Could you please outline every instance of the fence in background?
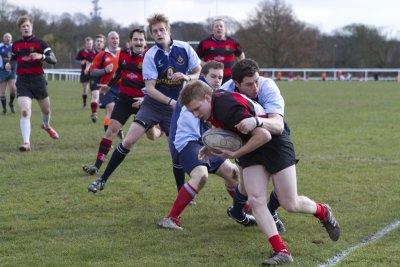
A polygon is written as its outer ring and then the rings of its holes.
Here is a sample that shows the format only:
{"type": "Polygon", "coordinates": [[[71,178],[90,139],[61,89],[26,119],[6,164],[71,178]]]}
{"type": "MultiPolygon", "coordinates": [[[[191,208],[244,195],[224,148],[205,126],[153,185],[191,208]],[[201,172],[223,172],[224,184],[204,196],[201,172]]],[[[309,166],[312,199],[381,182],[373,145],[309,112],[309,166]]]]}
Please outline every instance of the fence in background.
{"type": "MultiPolygon", "coordinates": [[[[274,68],[260,68],[260,74],[266,77],[269,77],[275,80],[300,80],[304,81],[329,80],[327,81],[347,80],[368,81],[375,80],[400,81],[400,69],[377,68],[373,69],[360,69],[346,68],[340,69],[332,68],[328,69],[316,68],[284,68],[280,69],[274,68]]],[[[45,72],[46,79],[51,80],[60,80],[79,81],[80,69],[46,69],[45,72]]]]}

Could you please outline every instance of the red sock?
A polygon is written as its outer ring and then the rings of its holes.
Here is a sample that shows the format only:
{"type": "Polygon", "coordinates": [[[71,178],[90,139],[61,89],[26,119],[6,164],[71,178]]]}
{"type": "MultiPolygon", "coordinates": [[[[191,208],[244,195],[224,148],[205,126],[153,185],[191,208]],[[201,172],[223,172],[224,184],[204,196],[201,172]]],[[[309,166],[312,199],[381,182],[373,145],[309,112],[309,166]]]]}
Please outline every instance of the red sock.
{"type": "Polygon", "coordinates": [[[324,220],[326,218],[327,214],[327,209],[323,206],[324,205],[320,203],[316,203],[317,205],[317,209],[315,214],[313,215],[320,220],[324,220]]]}
{"type": "Polygon", "coordinates": [[[232,186],[225,184],[225,187],[229,195],[233,198],[235,193],[235,186],[232,186]]]}
{"type": "Polygon", "coordinates": [[[92,113],[96,113],[97,111],[98,106],[97,102],[91,102],[91,109],[92,113]]]}
{"type": "Polygon", "coordinates": [[[274,251],[278,253],[278,252],[282,252],[290,255],[290,252],[289,252],[287,247],[281,238],[279,234],[273,236],[269,238],[268,239],[268,240],[272,247],[274,251]]]}
{"type": "Polygon", "coordinates": [[[179,191],[175,201],[167,217],[171,217],[177,219],[178,219],[180,215],[185,208],[195,196],[198,192],[188,183],[185,183],[179,191]]]}

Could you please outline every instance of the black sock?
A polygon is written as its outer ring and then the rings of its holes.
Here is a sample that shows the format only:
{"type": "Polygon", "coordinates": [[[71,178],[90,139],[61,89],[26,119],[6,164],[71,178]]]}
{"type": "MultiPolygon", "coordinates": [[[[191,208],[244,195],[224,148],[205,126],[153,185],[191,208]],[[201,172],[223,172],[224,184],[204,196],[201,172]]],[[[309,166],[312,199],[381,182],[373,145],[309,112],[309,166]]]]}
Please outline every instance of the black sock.
{"type": "Polygon", "coordinates": [[[173,164],[173,172],[175,179],[176,185],[178,192],[184,184],[185,182],[185,172],[182,167],[181,165],[177,164],[173,164]]]}
{"type": "Polygon", "coordinates": [[[104,131],[107,132],[108,126],[109,125],[103,125],[104,127],[104,131]]]}
{"type": "Polygon", "coordinates": [[[131,151],[123,147],[122,143],[120,143],[116,148],[113,153],[109,162],[101,178],[104,182],[106,182],[113,172],[122,162],[125,158],[127,154],[131,151]]]}
{"type": "Polygon", "coordinates": [[[87,94],[82,94],[83,106],[86,106],[87,100],[87,94]]]}
{"type": "Polygon", "coordinates": [[[276,211],[280,206],[280,204],[276,194],[275,191],[271,191],[269,200],[268,204],[268,208],[271,214],[273,215],[277,212],[276,211]]]}
{"type": "Polygon", "coordinates": [[[235,188],[235,192],[233,200],[233,207],[231,210],[231,214],[237,218],[240,219],[240,218],[244,218],[245,215],[243,210],[244,206],[246,203],[248,198],[247,196],[240,193],[239,191],[238,184],[235,188]]]}
{"type": "Polygon", "coordinates": [[[13,104],[15,98],[15,95],[16,94],[10,93],[10,102],[9,100],[10,105],[14,105],[13,104]]]}
{"type": "Polygon", "coordinates": [[[6,111],[6,102],[7,104],[6,98],[7,97],[4,96],[0,97],[2,106],[4,111],[5,109],[6,111]]]}

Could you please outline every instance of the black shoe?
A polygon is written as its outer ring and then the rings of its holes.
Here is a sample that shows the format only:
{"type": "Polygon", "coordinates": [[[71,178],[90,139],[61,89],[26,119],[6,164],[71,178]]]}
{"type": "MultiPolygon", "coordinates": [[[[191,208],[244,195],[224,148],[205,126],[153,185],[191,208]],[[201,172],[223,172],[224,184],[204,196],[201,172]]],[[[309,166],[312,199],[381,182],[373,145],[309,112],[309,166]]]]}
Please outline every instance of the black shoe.
{"type": "Polygon", "coordinates": [[[104,189],[105,185],[106,182],[104,181],[100,178],[99,178],[97,179],[96,179],[93,183],[88,186],[88,188],[87,188],[89,192],[98,193],[96,192],[100,191],[104,189]]]}
{"type": "Polygon", "coordinates": [[[99,169],[94,165],[86,165],[86,164],[82,166],[83,171],[91,175],[93,175],[97,173],[99,169]]]}
{"type": "Polygon", "coordinates": [[[4,115],[8,112],[7,111],[6,109],[3,109],[3,113],[4,115]]]}
{"type": "Polygon", "coordinates": [[[287,231],[277,212],[274,212],[276,213],[272,215],[274,216],[272,216],[275,222],[278,232],[282,233],[287,231]]]}
{"type": "Polygon", "coordinates": [[[231,207],[227,209],[227,213],[229,217],[230,217],[238,223],[246,227],[249,226],[257,225],[256,221],[254,217],[254,216],[244,213],[246,215],[242,218],[237,218],[231,213],[231,209],[234,207],[231,207]]]}
{"type": "Polygon", "coordinates": [[[327,215],[325,219],[320,221],[323,225],[328,233],[331,240],[336,241],[339,239],[340,235],[340,227],[338,223],[333,215],[331,208],[328,204],[323,204],[323,205],[327,210],[327,215]]]}
{"type": "Polygon", "coordinates": [[[9,105],[10,109],[12,113],[15,113],[15,111],[13,103],[10,102],[9,105]]]}
{"type": "Polygon", "coordinates": [[[278,252],[280,253],[274,253],[272,257],[267,259],[262,262],[262,266],[273,266],[287,264],[293,262],[293,257],[289,254],[287,254],[283,252],[278,252]]]}
{"type": "Polygon", "coordinates": [[[91,115],[91,119],[93,123],[96,123],[97,121],[97,117],[98,119],[97,113],[92,113],[91,115]]]}

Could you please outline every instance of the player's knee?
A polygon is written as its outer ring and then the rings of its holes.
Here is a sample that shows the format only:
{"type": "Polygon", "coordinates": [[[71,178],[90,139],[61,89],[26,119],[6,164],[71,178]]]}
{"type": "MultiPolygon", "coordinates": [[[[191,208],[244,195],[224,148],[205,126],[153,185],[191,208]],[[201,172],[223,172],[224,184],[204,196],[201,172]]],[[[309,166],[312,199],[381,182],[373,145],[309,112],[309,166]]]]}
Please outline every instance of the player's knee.
{"type": "Polygon", "coordinates": [[[253,209],[256,209],[263,206],[264,205],[266,205],[266,201],[265,197],[259,196],[248,196],[248,202],[253,209]]]}
{"type": "Polygon", "coordinates": [[[288,200],[281,203],[280,203],[282,208],[286,210],[288,212],[292,213],[297,212],[297,205],[296,201],[292,201],[288,200]]]}
{"type": "Polygon", "coordinates": [[[30,110],[26,108],[22,108],[21,111],[21,113],[22,117],[26,118],[30,117],[30,110]]]}

